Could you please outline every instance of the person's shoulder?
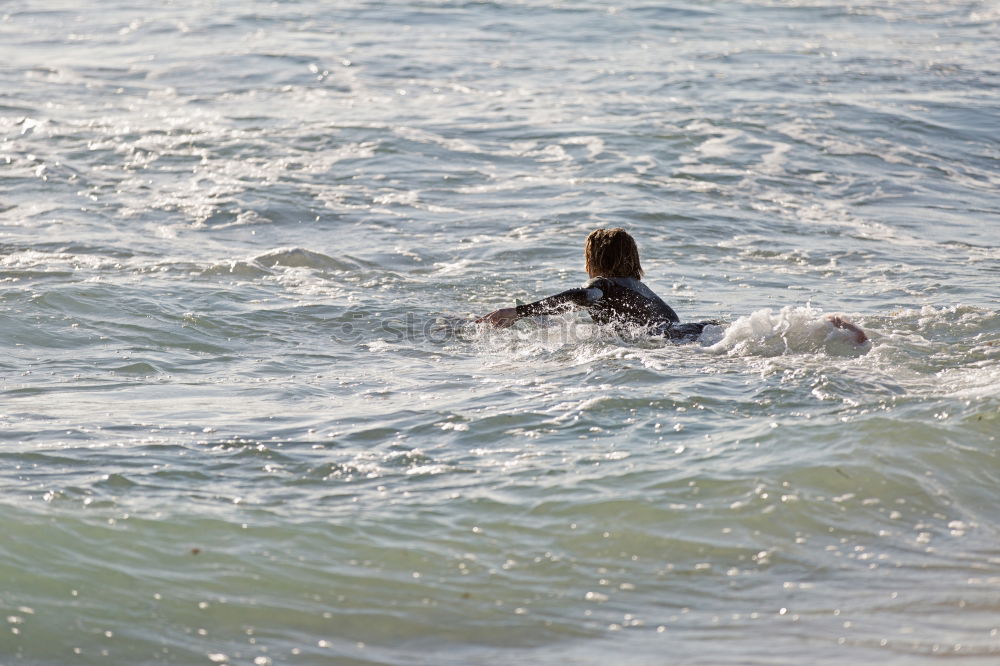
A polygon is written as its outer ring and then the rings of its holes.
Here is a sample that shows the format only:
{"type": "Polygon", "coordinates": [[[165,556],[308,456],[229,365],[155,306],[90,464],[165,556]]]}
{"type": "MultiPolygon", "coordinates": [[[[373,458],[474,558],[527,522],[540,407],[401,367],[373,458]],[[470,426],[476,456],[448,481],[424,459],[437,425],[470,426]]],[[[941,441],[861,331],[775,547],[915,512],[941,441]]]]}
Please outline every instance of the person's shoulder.
{"type": "Polygon", "coordinates": [[[602,299],[611,283],[606,278],[600,277],[595,277],[587,281],[581,288],[588,303],[593,303],[602,299]]]}
{"type": "Polygon", "coordinates": [[[599,276],[589,279],[582,287],[586,289],[595,288],[606,288],[614,283],[608,278],[599,276]]]}

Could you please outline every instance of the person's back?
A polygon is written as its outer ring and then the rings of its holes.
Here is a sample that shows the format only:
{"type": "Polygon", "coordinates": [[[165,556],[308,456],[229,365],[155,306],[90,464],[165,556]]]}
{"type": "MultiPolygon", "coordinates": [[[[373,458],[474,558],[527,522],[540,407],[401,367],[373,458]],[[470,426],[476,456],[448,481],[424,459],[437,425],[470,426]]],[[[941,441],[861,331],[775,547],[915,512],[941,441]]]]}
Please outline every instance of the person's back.
{"type": "Polygon", "coordinates": [[[663,327],[678,322],[679,318],[673,309],[639,280],[629,277],[597,277],[591,279],[583,288],[600,291],[599,297],[594,299],[588,309],[593,319],[599,324],[636,327],[663,327]]]}
{"type": "Polygon", "coordinates": [[[564,307],[586,307],[593,320],[598,324],[611,326],[620,332],[636,332],[643,330],[651,334],[666,334],[679,322],[679,318],[672,308],[640,281],[633,278],[608,277],[595,277],[579,288],[568,290],[534,303],[517,306],[515,310],[517,318],[550,314],[564,307]]]}

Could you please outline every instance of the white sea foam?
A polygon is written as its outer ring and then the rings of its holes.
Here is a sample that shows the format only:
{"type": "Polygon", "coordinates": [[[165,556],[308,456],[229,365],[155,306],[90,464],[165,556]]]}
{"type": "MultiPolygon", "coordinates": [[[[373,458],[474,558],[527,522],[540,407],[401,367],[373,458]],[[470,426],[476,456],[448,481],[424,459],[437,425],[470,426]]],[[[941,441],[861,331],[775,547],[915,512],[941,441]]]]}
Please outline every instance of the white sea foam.
{"type": "Polygon", "coordinates": [[[713,353],[740,356],[776,356],[786,354],[814,353],[821,352],[832,355],[855,355],[868,351],[873,343],[856,344],[854,333],[835,326],[819,311],[809,306],[787,306],[778,311],[767,309],[758,310],[749,315],[741,317],[726,327],[720,339],[716,341],[718,330],[709,331],[707,336],[703,334],[703,344],[707,344],[706,350],[713,353]]]}

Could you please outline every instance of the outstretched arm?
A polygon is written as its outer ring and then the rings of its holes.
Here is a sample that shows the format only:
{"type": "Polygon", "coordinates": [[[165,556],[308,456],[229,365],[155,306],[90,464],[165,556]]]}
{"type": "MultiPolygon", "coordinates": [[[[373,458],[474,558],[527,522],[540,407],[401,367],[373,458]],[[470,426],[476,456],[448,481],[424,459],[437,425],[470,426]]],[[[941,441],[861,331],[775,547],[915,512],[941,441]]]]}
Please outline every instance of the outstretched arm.
{"type": "Polygon", "coordinates": [[[865,333],[861,328],[839,315],[829,315],[825,318],[836,327],[851,331],[854,335],[855,343],[860,345],[865,343],[869,339],[865,333]]]}
{"type": "Polygon", "coordinates": [[[502,308],[477,319],[476,323],[487,322],[497,327],[504,328],[511,326],[516,320],[524,317],[544,315],[556,312],[567,306],[583,306],[593,301],[594,294],[589,293],[597,290],[582,288],[574,288],[529,304],[519,305],[514,308],[502,308]]]}

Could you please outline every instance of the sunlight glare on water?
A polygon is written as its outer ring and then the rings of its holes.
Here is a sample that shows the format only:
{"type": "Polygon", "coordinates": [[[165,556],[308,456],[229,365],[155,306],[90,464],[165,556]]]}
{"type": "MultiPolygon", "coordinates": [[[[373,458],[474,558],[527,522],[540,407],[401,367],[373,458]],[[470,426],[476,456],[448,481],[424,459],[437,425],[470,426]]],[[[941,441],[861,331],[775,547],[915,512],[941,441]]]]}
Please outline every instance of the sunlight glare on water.
{"type": "Polygon", "coordinates": [[[506,2],[55,2],[0,5],[0,412],[0,664],[497,664],[929,664],[947,656],[986,665],[1000,658],[1000,535],[996,521],[1000,384],[997,28],[1000,15],[991,2],[881,1],[858,3],[729,1],[706,4],[506,2]],[[625,226],[639,241],[646,283],[687,321],[720,320],[691,345],[597,326],[580,312],[523,321],[504,331],[473,322],[488,311],[549,295],[584,282],[582,240],[600,226],[625,226]],[[860,345],[824,317],[838,313],[864,327],[870,340],[860,345]]]}

